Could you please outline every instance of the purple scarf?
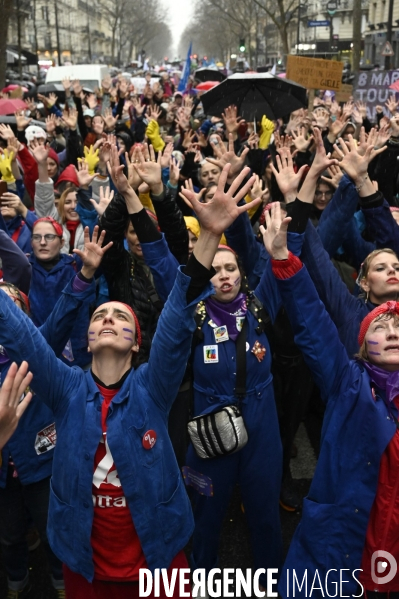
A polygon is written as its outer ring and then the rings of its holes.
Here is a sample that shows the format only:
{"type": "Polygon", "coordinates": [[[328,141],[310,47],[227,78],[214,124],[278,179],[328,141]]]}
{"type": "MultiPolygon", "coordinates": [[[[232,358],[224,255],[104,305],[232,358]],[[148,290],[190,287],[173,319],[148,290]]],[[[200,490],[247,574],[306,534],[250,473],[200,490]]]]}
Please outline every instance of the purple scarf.
{"type": "Polygon", "coordinates": [[[229,338],[235,341],[237,338],[242,327],[237,328],[237,317],[245,318],[247,310],[246,300],[246,296],[244,293],[240,292],[235,299],[227,303],[222,303],[211,297],[205,300],[205,304],[207,313],[215,325],[218,327],[223,325],[227,327],[229,338]]]}
{"type": "Polygon", "coordinates": [[[399,394],[399,371],[389,372],[377,366],[361,360],[369,375],[372,382],[380,389],[385,391],[387,400],[391,403],[399,394]]]}

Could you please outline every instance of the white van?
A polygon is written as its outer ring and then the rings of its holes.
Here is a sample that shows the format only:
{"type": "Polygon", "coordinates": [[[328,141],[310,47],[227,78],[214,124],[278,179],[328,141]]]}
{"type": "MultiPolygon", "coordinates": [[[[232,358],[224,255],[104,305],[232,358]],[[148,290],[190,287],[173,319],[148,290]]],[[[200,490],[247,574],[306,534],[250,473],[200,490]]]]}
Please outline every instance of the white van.
{"type": "Polygon", "coordinates": [[[101,88],[101,81],[110,74],[107,66],[98,64],[84,64],[80,65],[74,65],[50,67],[46,75],[46,84],[51,83],[61,83],[63,79],[68,78],[72,81],[74,79],[79,79],[82,86],[93,90],[96,88],[101,88]]]}

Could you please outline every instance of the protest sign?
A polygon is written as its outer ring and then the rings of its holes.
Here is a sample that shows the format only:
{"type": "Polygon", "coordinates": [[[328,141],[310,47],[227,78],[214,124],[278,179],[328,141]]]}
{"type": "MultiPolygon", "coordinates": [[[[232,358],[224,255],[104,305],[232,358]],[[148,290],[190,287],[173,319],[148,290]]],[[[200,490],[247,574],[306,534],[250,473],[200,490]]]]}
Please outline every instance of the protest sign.
{"type": "Polygon", "coordinates": [[[328,89],[336,92],[341,90],[342,83],[341,81],[342,77],[343,63],[338,61],[310,58],[298,56],[288,55],[287,60],[286,78],[302,85],[308,89],[328,89]]]}
{"type": "Polygon", "coordinates": [[[350,84],[342,84],[341,89],[340,91],[335,94],[335,100],[338,102],[346,102],[350,99],[353,94],[353,86],[350,84]]]}
{"type": "Polygon", "coordinates": [[[376,106],[382,106],[386,115],[391,116],[384,103],[392,96],[395,98],[395,90],[388,88],[399,79],[399,71],[369,71],[367,72],[360,72],[356,77],[354,83],[354,101],[360,100],[367,103],[367,115],[370,121],[376,122],[376,106]]]}

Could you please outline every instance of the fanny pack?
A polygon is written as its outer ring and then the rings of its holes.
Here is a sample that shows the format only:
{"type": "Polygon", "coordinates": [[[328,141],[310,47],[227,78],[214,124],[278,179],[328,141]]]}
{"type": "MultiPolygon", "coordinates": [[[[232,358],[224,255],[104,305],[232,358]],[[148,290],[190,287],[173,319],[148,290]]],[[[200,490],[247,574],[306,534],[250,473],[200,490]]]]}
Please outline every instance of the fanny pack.
{"type": "MultiPolygon", "coordinates": [[[[242,415],[238,405],[224,406],[212,413],[198,416],[188,422],[188,432],[197,456],[205,459],[228,455],[238,451],[244,447],[248,440],[248,435],[242,415]]],[[[241,331],[237,338],[236,345],[236,360],[237,368],[235,394],[240,402],[246,395],[246,347],[247,319],[245,318],[241,331]]]]}

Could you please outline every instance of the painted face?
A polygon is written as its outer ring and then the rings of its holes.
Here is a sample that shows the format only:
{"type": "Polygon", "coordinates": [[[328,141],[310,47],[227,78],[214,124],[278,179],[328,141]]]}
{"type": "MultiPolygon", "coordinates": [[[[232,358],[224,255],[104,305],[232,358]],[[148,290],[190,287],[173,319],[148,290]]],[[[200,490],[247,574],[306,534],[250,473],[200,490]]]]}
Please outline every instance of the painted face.
{"type": "Polygon", "coordinates": [[[42,240],[36,240],[34,237],[31,241],[32,247],[34,254],[39,260],[48,261],[54,260],[59,254],[64,242],[65,241],[57,236],[52,240],[46,240],[44,236],[47,235],[56,235],[56,232],[51,223],[41,222],[34,227],[32,235],[40,235],[42,240]]]}
{"type": "Polygon", "coordinates": [[[93,314],[90,322],[88,334],[89,348],[91,352],[95,355],[105,349],[112,349],[119,353],[124,354],[138,351],[138,345],[136,339],[136,329],[133,316],[129,310],[118,302],[108,302],[100,306],[93,314]]]}
{"type": "Polygon", "coordinates": [[[393,254],[382,252],[377,255],[372,260],[366,277],[360,281],[361,286],[364,291],[369,294],[369,298],[372,303],[379,304],[383,303],[391,299],[395,299],[399,293],[399,264],[398,259],[393,254]]]}
{"type": "Polygon", "coordinates": [[[18,308],[22,309],[22,306],[20,301],[15,295],[14,291],[6,286],[1,286],[0,289],[6,293],[14,302],[18,308]]]}
{"type": "Polygon", "coordinates": [[[79,215],[76,211],[77,203],[77,195],[75,191],[71,191],[66,197],[64,203],[64,215],[67,221],[79,221],[80,219],[79,215]]]}
{"type": "Polygon", "coordinates": [[[315,207],[319,210],[324,210],[330,201],[333,195],[333,190],[326,184],[320,183],[317,187],[315,194],[313,203],[315,207]]]}
{"type": "Polygon", "coordinates": [[[206,161],[201,167],[200,174],[201,182],[203,186],[207,186],[211,183],[215,183],[216,186],[218,183],[221,171],[218,167],[206,161]]]}
{"type": "Polygon", "coordinates": [[[188,251],[190,257],[191,255],[198,240],[198,239],[188,228],[188,234],[189,240],[188,251]]]}
{"type": "Polygon", "coordinates": [[[370,362],[389,371],[394,371],[399,370],[399,316],[386,314],[376,318],[370,325],[365,337],[367,352],[370,362]]]}
{"type": "Polygon", "coordinates": [[[212,284],[214,285],[215,291],[214,297],[221,302],[229,302],[235,299],[240,290],[241,282],[241,276],[235,256],[232,252],[226,250],[224,251],[218,251],[215,256],[212,266],[215,268],[216,272],[215,276],[211,280],[212,284]]]}
{"type": "Polygon", "coordinates": [[[143,258],[143,254],[141,246],[137,235],[134,230],[132,223],[129,223],[129,227],[125,236],[130,250],[133,254],[139,258],[143,258]]]}
{"type": "Polygon", "coordinates": [[[56,162],[51,158],[47,158],[47,170],[49,178],[54,178],[56,175],[58,170],[58,166],[56,162]]]}

